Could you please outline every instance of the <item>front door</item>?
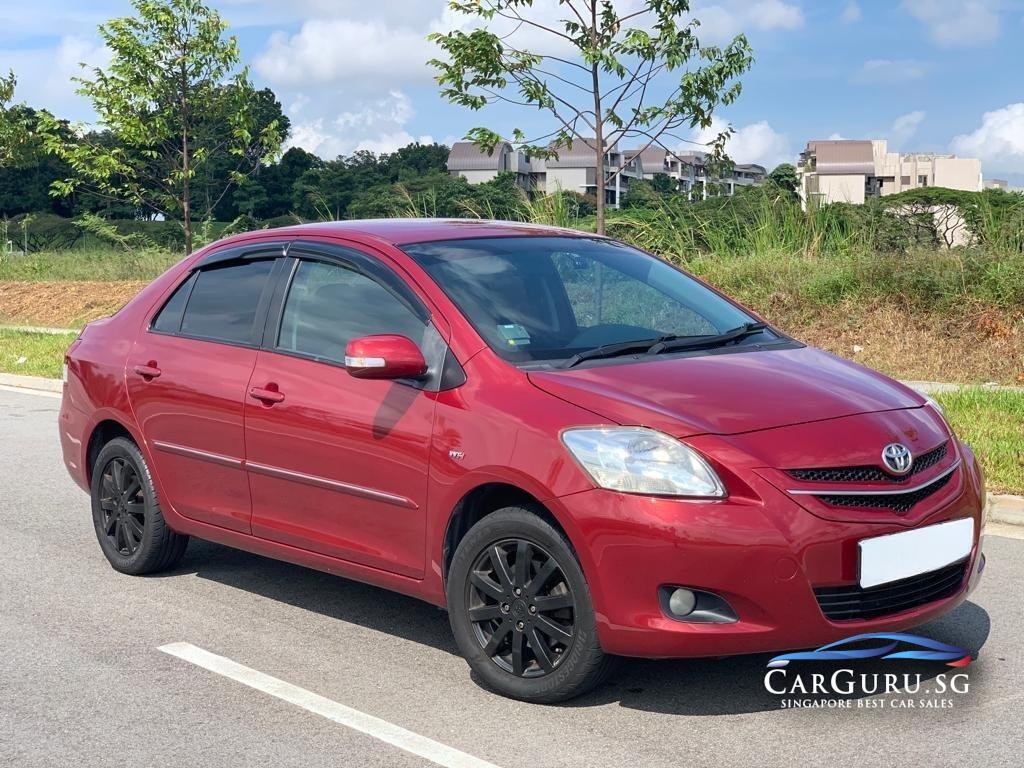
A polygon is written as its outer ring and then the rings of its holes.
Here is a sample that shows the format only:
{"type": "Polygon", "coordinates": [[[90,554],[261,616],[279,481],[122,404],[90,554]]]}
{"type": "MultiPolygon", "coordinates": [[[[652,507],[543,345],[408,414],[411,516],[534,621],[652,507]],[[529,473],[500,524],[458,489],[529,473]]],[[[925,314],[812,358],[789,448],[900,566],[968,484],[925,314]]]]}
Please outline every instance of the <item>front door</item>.
{"type": "Polygon", "coordinates": [[[192,273],[171,296],[148,327],[137,339],[127,361],[126,375],[130,403],[152,459],[152,468],[166,496],[160,500],[185,517],[236,531],[250,532],[251,503],[247,477],[244,471],[243,410],[247,385],[256,363],[263,304],[269,303],[273,258],[220,263],[192,273]]]}
{"type": "Polygon", "coordinates": [[[439,376],[438,356],[444,357],[444,344],[422,305],[401,279],[364,254],[340,250],[331,257],[309,255],[294,260],[287,286],[275,301],[262,350],[258,356],[245,409],[246,460],[253,505],[252,530],[256,536],[419,579],[424,570],[427,474],[434,405],[428,382],[358,380],[348,375],[343,364],[346,344],[351,338],[378,333],[404,334],[419,345],[434,375],[439,376]]]}

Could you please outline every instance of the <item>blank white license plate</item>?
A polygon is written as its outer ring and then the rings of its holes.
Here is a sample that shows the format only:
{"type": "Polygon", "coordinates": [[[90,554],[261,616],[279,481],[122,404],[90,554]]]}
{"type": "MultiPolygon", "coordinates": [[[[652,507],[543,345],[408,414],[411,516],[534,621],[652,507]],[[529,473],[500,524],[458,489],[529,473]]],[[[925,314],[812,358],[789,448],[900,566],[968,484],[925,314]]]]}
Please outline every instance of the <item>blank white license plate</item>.
{"type": "Polygon", "coordinates": [[[861,540],[859,544],[860,558],[860,587],[867,588],[907,578],[938,569],[962,559],[969,555],[973,544],[974,522],[972,518],[965,518],[898,533],[861,540]]]}

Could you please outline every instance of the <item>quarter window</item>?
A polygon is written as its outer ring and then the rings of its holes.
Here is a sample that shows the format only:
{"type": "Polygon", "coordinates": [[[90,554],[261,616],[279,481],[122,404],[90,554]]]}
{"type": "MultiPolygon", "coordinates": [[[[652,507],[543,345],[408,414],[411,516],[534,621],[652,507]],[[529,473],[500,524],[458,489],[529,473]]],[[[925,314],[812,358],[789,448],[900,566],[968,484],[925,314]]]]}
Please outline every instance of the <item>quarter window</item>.
{"type": "Polygon", "coordinates": [[[190,278],[180,285],[166,303],[152,323],[153,330],[165,333],[177,333],[181,326],[183,311],[188,300],[192,285],[196,279],[194,273],[190,278]]]}
{"type": "Polygon", "coordinates": [[[260,300],[273,267],[273,260],[258,260],[207,269],[198,273],[184,312],[181,325],[181,334],[220,341],[239,343],[251,343],[254,323],[260,300]]]}
{"type": "Polygon", "coordinates": [[[408,306],[378,282],[357,271],[337,264],[315,261],[301,261],[298,266],[284,306],[277,348],[331,362],[343,362],[346,346],[351,339],[374,334],[396,334],[405,336],[422,346],[426,325],[408,306]]]}

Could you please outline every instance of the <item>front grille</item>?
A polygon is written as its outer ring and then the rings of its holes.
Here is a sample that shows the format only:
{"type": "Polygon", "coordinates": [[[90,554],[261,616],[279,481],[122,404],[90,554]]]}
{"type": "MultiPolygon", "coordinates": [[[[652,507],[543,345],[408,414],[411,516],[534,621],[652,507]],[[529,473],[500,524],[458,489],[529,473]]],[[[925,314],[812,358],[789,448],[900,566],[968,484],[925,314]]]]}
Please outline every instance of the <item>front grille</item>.
{"type": "Polygon", "coordinates": [[[864,466],[799,469],[789,470],[788,474],[795,479],[806,482],[827,482],[904,483],[917,474],[933,466],[945,458],[948,450],[948,441],[914,459],[910,472],[903,476],[895,476],[876,466],[864,466]]]}
{"type": "Polygon", "coordinates": [[[916,504],[935,493],[949,482],[954,473],[950,472],[920,489],[907,493],[863,494],[842,494],[830,495],[826,494],[816,495],[820,500],[830,505],[840,507],[868,509],[888,509],[901,514],[906,513],[916,504]]]}
{"type": "Polygon", "coordinates": [[[839,587],[817,588],[814,591],[823,614],[831,621],[864,620],[879,617],[915,608],[931,602],[949,597],[957,592],[963,580],[967,564],[965,560],[940,569],[892,583],[864,589],[856,585],[839,587]]]}

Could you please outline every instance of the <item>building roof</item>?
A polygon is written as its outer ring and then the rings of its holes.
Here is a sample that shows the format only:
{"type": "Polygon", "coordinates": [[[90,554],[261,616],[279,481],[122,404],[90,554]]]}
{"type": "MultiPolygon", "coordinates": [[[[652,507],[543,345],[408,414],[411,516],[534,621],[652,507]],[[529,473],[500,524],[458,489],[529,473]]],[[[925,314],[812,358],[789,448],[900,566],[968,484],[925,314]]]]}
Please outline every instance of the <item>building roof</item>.
{"type": "Polygon", "coordinates": [[[454,143],[448,156],[447,167],[449,171],[492,170],[504,170],[503,157],[512,150],[511,144],[507,142],[499,142],[490,154],[482,150],[476,143],[468,141],[460,141],[454,143]]]}
{"type": "Polygon", "coordinates": [[[546,160],[546,167],[551,168],[597,168],[595,150],[597,145],[595,137],[576,138],[570,146],[556,142],[551,142],[548,147],[557,153],[557,157],[552,157],[546,160]]]}
{"type": "Polygon", "coordinates": [[[628,160],[633,159],[639,153],[643,170],[647,173],[655,173],[662,172],[665,167],[665,161],[668,154],[667,150],[661,147],[650,146],[642,150],[632,149],[623,151],[623,156],[628,160]]]}
{"type": "Polygon", "coordinates": [[[745,171],[755,173],[759,173],[762,175],[767,175],[767,169],[759,164],[735,164],[733,169],[740,171],[745,171]]]}
{"type": "Polygon", "coordinates": [[[870,175],[874,173],[874,156],[872,142],[868,140],[819,140],[808,142],[805,153],[816,157],[815,171],[820,175],[853,174],[865,174],[870,175]]]}

